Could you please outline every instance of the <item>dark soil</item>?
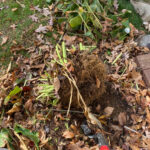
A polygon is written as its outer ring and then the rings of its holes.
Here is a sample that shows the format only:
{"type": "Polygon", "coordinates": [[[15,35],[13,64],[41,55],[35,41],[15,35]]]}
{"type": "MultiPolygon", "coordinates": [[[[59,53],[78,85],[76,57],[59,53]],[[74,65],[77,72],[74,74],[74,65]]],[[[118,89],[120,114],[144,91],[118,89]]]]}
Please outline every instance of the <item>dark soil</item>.
{"type": "Polygon", "coordinates": [[[111,116],[111,117],[114,121],[116,116],[117,118],[120,112],[127,112],[128,108],[130,111],[130,108],[122,94],[117,90],[115,90],[112,83],[111,82],[107,82],[106,85],[106,92],[99,98],[100,99],[96,101],[95,105],[98,105],[98,103],[101,107],[101,112],[103,112],[103,110],[107,107],[113,107],[114,109],[114,110],[111,116]]]}

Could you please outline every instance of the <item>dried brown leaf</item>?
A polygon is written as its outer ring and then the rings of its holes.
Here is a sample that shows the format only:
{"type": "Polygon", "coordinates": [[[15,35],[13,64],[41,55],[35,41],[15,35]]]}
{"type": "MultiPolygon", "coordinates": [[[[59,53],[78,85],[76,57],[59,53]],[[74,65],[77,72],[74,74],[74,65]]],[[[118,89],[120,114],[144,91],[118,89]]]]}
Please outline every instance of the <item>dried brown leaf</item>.
{"type": "Polygon", "coordinates": [[[74,133],[67,130],[63,132],[63,137],[67,139],[71,139],[74,138],[75,134],[74,136],[74,133]]]}
{"type": "Polygon", "coordinates": [[[8,41],[8,37],[6,36],[5,35],[2,39],[1,45],[7,44],[5,43],[8,41]]]}
{"type": "Polygon", "coordinates": [[[104,110],[104,111],[106,115],[106,116],[110,116],[112,113],[114,109],[113,107],[106,107],[104,110]]]}
{"type": "Polygon", "coordinates": [[[26,110],[27,110],[32,113],[33,113],[34,109],[33,111],[33,106],[32,99],[29,99],[25,104],[24,106],[26,110]]]}
{"type": "Polygon", "coordinates": [[[20,109],[21,104],[22,103],[18,102],[14,104],[13,107],[6,113],[10,115],[15,112],[19,112],[21,108],[20,109]]]}
{"type": "Polygon", "coordinates": [[[59,90],[60,88],[60,81],[58,77],[55,77],[54,79],[54,83],[53,83],[55,90],[56,94],[59,90]]]}
{"type": "Polygon", "coordinates": [[[125,112],[121,112],[118,116],[118,120],[120,125],[122,126],[125,125],[125,124],[127,120],[126,119],[126,113],[125,112]]]}
{"type": "Polygon", "coordinates": [[[13,12],[19,9],[17,8],[12,8],[12,10],[13,12]]]}

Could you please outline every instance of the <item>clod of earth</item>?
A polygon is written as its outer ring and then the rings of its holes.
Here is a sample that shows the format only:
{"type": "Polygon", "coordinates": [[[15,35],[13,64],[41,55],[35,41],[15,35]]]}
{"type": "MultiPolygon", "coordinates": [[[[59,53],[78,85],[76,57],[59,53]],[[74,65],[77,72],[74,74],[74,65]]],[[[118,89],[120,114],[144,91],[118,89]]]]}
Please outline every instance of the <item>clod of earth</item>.
{"type": "MultiPolygon", "coordinates": [[[[89,105],[96,101],[96,100],[100,98],[100,97],[105,91],[106,71],[104,63],[101,60],[96,54],[90,53],[83,51],[81,51],[71,57],[74,57],[71,59],[73,64],[74,70],[72,74],[75,79],[76,79],[76,83],[83,98],[86,104],[89,105]]],[[[61,99],[60,99],[63,106],[68,106],[70,99],[70,91],[71,87],[70,83],[66,77],[65,79],[61,81],[61,87],[59,91],[59,96],[60,94],[61,99]]],[[[78,96],[77,91],[73,86],[72,101],[71,106],[76,108],[80,106],[80,101],[78,100],[78,96]]]]}

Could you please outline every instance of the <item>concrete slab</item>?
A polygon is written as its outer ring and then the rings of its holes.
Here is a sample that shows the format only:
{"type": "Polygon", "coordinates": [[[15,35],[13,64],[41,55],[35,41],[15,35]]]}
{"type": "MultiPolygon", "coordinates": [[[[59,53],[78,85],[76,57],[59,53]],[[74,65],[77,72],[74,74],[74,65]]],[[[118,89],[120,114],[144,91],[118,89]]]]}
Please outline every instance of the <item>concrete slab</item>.
{"type": "Polygon", "coordinates": [[[141,71],[142,69],[143,77],[143,78],[147,86],[150,87],[150,52],[149,54],[141,55],[137,56],[136,58],[136,62],[138,66],[140,69],[141,71]]]}

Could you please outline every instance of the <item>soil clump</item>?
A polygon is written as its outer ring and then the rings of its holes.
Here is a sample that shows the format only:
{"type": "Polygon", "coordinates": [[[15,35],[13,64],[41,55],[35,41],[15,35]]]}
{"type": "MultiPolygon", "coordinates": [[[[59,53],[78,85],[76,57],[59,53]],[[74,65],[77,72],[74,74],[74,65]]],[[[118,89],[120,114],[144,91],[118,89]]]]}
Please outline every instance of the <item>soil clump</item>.
{"type": "MultiPolygon", "coordinates": [[[[85,51],[81,51],[79,52],[78,52],[74,55],[70,56],[73,58],[71,58],[74,70],[72,73],[72,75],[75,79],[80,92],[86,104],[89,105],[93,103],[96,99],[100,98],[100,97],[105,91],[106,72],[106,68],[104,64],[97,54],[93,53],[89,53],[85,51]]],[[[61,99],[60,99],[63,106],[68,106],[70,99],[70,91],[71,87],[70,83],[67,78],[66,78],[61,81],[61,87],[59,91],[59,96],[60,94],[61,99]]],[[[73,87],[72,100],[71,106],[76,108],[80,106],[80,102],[78,98],[78,94],[76,89],[77,88],[73,87]]]]}

